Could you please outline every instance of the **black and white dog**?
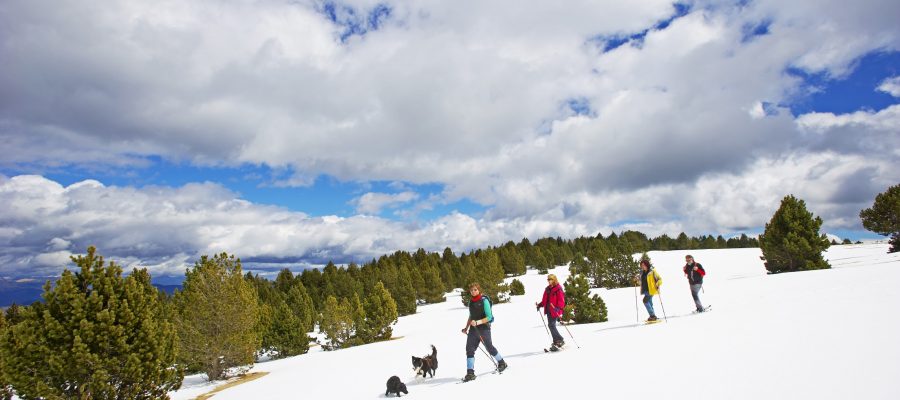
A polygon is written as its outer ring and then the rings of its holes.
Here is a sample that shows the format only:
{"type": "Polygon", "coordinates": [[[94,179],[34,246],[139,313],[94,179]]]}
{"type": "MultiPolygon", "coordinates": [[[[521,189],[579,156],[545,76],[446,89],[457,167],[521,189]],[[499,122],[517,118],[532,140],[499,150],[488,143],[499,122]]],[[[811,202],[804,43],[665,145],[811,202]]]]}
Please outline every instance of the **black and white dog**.
{"type": "Polygon", "coordinates": [[[432,350],[432,354],[421,358],[412,356],[412,360],[413,368],[416,373],[417,378],[420,374],[424,379],[430,371],[431,377],[434,377],[434,374],[438,366],[437,351],[434,345],[431,345],[432,350]]]}
{"type": "Polygon", "coordinates": [[[406,385],[402,382],[398,376],[393,376],[389,378],[386,384],[387,389],[385,395],[386,398],[391,393],[395,393],[397,397],[401,397],[400,392],[408,395],[408,391],[406,385]]]}

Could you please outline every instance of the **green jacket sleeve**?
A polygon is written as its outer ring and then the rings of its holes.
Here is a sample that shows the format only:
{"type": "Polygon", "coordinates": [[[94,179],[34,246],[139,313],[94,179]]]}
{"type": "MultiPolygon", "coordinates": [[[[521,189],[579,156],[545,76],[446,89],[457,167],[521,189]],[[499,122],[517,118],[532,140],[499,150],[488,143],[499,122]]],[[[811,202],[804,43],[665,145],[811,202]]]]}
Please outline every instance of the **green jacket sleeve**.
{"type": "Polygon", "coordinates": [[[482,302],[484,303],[484,309],[486,317],[488,322],[493,322],[494,319],[492,315],[491,304],[489,300],[485,299],[486,301],[482,302]]]}

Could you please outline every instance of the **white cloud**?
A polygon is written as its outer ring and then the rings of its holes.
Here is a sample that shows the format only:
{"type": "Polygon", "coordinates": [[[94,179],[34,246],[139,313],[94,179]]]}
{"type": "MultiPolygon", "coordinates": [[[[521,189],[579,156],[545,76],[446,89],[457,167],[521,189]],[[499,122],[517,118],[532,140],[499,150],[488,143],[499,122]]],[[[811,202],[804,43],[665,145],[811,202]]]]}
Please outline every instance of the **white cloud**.
{"type": "MultiPolygon", "coordinates": [[[[178,275],[201,255],[226,251],[239,256],[250,266],[278,269],[285,266],[320,265],[330,260],[363,262],[398,249],[440,251],[447,246],[460,252],[528,237],[532,239],[549,236],[574,237],[636,228],[652,236],[685,232],[694,235],[752,232],[768,221],[783,196],[791,193],[806,201],[811,212],[823,217],[827,229],[858,229],[858,218],[845,218],[870,205],[873,196],[900,178],[895,171],[896,159],[881,160],[863,156],[822,153],[776,159],[760,159],[742,172],[705,174],[693,184],[657,185],[636,189],[593,194],[585,192],[568,196],[564,204],[543,203],[543,211],[529,216],[505,215],[496,208],[480,219],[455,212],[427,223],[409,224],[369,216],[339,217],[313,217],[276,207],[255,205],[214,184],[192,184],[177,188],[151,187],[141,189],[109,187],[92,182],[64,186],[37,176],[19,176],[0,182],[0,222],[18,227],[0,236],[0,275],[31,276],[58,274],[72,253],[81,253],[90,245],[96,245],[102,254],[126,267],[148,267],[154,275],[178,275]]],[[[536,207],[523,199],[523,207],[536,207]]]]}
{"type": "Polygon", "coordinates": [[[760,119],[766,117],[766,113],[762,103],[758,101],[753,103],[753,105],[749,108],[748,113],[752,118],[756,119],[760,119]]]}
{"type": "Polygon", "coordinates": [[[886,79],[878,86],[878,90],[889,94],[894,97],[900,97],[900,76],[896,76],[886,79]]]}
{"type": "Polygon", "coordinates": [[[418,193],[407,191],[393,194],[369,192],[353,200],[353,202],[356,206],[357,212],[363,214],[370,214],[372,215],[380,213],[385,207],[394,207],[401,204],[410,202],[419,198],[418,193]]]}
{"type": "Polygon", "coordinates": [[[802,115],[797,118],[797,123],[800,128],[820,132],[841,127],[852,126],[850,125],[875,129],[880,131],[895,132],[900,125],[900,105],[892,105],[878,112],[866,111],[859,111],[851,113],[837,115],[833,113],[810,113],[802,115]]]}

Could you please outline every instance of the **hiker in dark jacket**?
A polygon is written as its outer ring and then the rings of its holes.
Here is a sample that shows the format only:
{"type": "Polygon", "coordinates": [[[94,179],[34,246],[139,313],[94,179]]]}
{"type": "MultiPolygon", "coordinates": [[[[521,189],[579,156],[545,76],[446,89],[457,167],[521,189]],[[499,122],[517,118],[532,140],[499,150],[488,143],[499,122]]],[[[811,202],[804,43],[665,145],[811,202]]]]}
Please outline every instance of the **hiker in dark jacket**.
{"type": "Polygon", "coordinates": [[[475,379],[474,368],[474,354],[480,343],[483,343],[488,352],[497,362],[497,370],[501,372],[507,368],[507,364],[496,348],[493,346],[491,338],[491,324],[493,318],[490,299],[482,294],[481,288],[478,283],[473,283],[469,285],[469,290],[472,297],[469,303],[469,315],[466,324],[461,333],[467,334],[466,350],[467,362],[467,373],[462,381],[469,381],[475,379]]]}
{"type": "Polygon", "coordinates": [[[686,263],[683,270],[691,288],[691,292],[696,308],[696,312],[704,312],[705,310],[699,298],[699,293],[702,289],[703,279],[705,275],[705,271],[700,263],[695,262],[694,258],[690,255],[686,255],[685,258],[686,263]]]}
{"type": "Polygon", "coordinates": [[[537,309],[544,308],[553,342],[550,349],[554,351],[560,348],[565,344],[562,336],[555,325],[562,315],[565,307],[565,294],[557,278],[554,274],[550,274],[547,279],[548,285],[545,290],[541,301],[536,303],[537,309]]]}

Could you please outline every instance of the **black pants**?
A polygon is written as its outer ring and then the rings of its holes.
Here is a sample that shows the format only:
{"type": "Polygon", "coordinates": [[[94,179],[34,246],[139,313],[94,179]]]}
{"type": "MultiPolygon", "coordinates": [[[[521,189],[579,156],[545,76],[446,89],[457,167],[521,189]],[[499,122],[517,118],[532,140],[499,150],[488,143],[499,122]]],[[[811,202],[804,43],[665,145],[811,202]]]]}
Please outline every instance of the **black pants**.
{"type": "Polygon", "coordinates": [[[466,349],[466,354],[468,358],[473,358],[476,350],[483,339],[485,347],[491,356],[495,356],[499,351],[493,346],[491,338],[491,331],[489,323],[488,325],[473,326],[469,328],[467,336],[466,349]],[[481,335],[481,339],[479,339],[479,334],[481,335]]]}
{"type": "Polygon", "coordinates": [[[563,342],[563,336],[559,332],[556,325],[558,318],[551,317],[548,313],[547,318],[548,326],[551,333],[552,338],[554,342],[563,342]]]}

